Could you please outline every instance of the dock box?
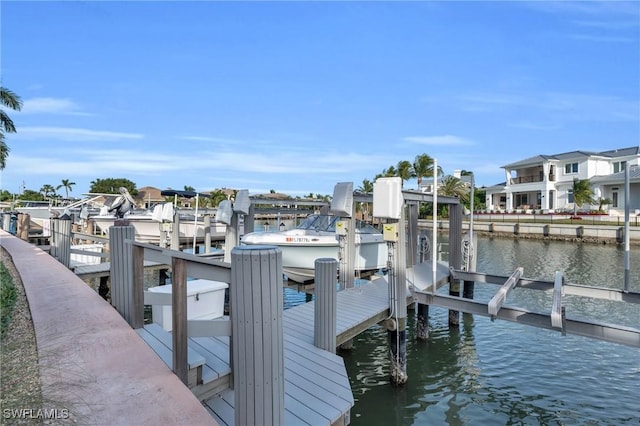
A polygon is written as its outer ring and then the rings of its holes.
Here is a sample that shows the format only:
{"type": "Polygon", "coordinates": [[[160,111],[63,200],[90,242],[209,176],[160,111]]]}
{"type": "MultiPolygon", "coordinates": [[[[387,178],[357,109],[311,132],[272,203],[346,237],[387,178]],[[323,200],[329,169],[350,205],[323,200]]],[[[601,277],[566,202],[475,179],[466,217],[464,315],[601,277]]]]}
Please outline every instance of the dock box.
{"type": "MultiPolygon", "coordinates": [[[[187,319],[210,319],[222,317],[224,313],[225,290],[228,288],[228,284],[223,282],[201,279],[187,281],[187,319]]],[[[153,322],[158,324],[168,331],[172,331],[172,309],[171,305],[152,305],[152,312],[153,322]]],[[[168,294],[172,293],[172,285],[163,285],[165,286],[150,287],[148,291],[168,294]]]]}

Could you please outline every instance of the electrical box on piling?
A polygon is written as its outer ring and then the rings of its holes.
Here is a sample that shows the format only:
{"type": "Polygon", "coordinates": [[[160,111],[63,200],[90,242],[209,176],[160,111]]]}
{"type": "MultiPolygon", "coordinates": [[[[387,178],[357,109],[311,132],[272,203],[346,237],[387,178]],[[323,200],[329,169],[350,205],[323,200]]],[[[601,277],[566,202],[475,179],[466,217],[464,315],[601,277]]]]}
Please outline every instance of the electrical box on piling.
{"type": "Polygon", "coordinates": [[[391,242],[398,242],[399,237],[398,230],[398,224],[396,223],[391,223],[389,224],[384,224],[383,229],[383,237],[384,241],[391,242]]]}
{"type": "Polygon", "coordinates": [[[348,221],[341,220],[341,221],[336,222],[335,228],[336,230],[336,235],[344,236],[347,235],[348,227],[348,221]]]}
{"type": "Polygon", "coordinates": [[[399,220],[401,217],[401,212],[404,202],[402,192],[402,181],[400,177],[390,177],[388,178],[379,178],[374,182],[373,193],[373,213],[374,217],[399,220]]]}

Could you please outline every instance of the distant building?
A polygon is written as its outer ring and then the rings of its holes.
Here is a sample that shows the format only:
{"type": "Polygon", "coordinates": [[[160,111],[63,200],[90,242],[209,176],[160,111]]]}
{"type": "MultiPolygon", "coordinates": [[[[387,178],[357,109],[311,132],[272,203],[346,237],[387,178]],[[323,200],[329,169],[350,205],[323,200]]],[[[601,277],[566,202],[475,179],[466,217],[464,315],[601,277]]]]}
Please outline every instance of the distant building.
{"type": "Polygon", "coordinates": [[[150,208],[154,205],[159,203],[163,203],[166,199],[161,194],[161,190],[157,188],[149,186],[144,186],[146,187],[139,188],[137,193],[135,197],[137,207],[144,208],[150,208]]]}
{"type": "MultiPolygon", "coordinates": [[[[490,211],[504,211],[508,212],[538,210],[549,212],[572,210],[574,206],[572,188],[574,179],[589,179],[596,199],[607,198],[612,202],[607,207],[610,215],[624,215],[624,189],[625,169],[629,167],[630,179],[630,208],[632,212],[640,208],[640,146],[626,148],[600,152],[575,151],[552,155],[539,155],[503,166],[505,170],[505,182],[486,188],[486,208],[490,211]]],[[[583,205],[582,209],[597,209],[598,205],[583,205]]]]}

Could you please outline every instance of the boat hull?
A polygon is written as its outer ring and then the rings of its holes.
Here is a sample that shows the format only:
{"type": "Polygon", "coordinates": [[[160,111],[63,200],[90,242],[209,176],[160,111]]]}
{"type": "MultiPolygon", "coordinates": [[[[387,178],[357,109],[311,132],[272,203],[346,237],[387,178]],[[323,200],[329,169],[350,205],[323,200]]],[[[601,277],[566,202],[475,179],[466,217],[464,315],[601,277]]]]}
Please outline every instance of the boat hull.
{"type": "MultiPolygon", "coordinates": [[[[278,241],[274,238],[242,240],[244,245],[273,245],[281,248],[283,272],[289,280],[301,283],[313,281],[315,276],[315,260],[325,258],[338,259],[339,247],[335,237],[330,241],[331,237],[323,239],[315,238],[316,241],[310,241],[314,238],[304,237],[310,239],[303,243],[296,243],[284,241],[278,241]]],[[[356,243],[355,270],[359,275],[377,271],[386,267],[388,254],[386,242],[377,239],[371,241],[356,243]]]]}
{"type": "MultiPolygon", "coordinates": [[[[168,222],[160,222],[153,219],[149,216],[141,216],[131,215],[124,218],[134,227],[136,241],[154,244],[159,244],[161,232],[164,226],[171,230],[173,224],[168,222]]],[[[179,232],[180,242],[184,243],[188,243],[192,241],[195,233],[196,239],[203,239],[205,236],[205,227],[204,222],[180,221],[179,232]]],[[[108,235],[110,226],[113,226],[115,219],[113,216],[94,216],[92,219],[98,228],[104,233],[108,235]]],[[[218,223],[211,223],[210,228],[212,240],[217,240],[224,239],[226,230],[226,226],[218,223]]]]}

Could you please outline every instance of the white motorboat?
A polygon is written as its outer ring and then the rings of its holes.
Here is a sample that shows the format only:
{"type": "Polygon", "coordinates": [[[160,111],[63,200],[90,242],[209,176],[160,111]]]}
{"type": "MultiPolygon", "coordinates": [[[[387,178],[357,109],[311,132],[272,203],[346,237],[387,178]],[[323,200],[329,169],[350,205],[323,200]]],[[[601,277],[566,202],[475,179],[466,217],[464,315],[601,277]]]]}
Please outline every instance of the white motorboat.
{"type": "MultiPolygon", "coordinates": [[[[274,245],[281,248],[283,271],[290,280],[302,283],[310,281],[314,279],[315,260],[321,258],[331,258],[338,259],[339,243],[336,233],[336,223],[342,219],[338,216],[322,214],[309,215],[297,228],[280,232],[255,232],[244,235],[241,239],[241,244],[252,245],[274,245]]],[[[374,272],[386,267],[388,255],[387,246],[381,233],[373,227],[356,219],[355,248],[355,271],[360,274],[374,272]]]]}
{"type": "Polygon", "coordinates": [[[76,223],[87,218],[91,214],[96,214],[99,210],[101,196],[90,194],[92,196],[70,203],[54,205],[50,201],[17,200],[22,206],[14,208],[18,213],[29,214],[31,222],[40,227],[44,227],[46,222],[50,219],[66,214],[76,223]]]}
{"type": "MultiPolygon", "coordinates": [[[[163,205],[157,205],[153,211],[136,212],[127,214],[123,217],[135,228],[135,235],[136,241],[147,243],[156,244],[160,243],[161,233],[164,230],[168,232],[167,237],[172,230],[173,224],[173,211],[171,202],[163,205]]],[[[189,215],[180,213],[179,238],[181,243],[187,243],[192,241],[194,237],[201,241],[205,236],[205,224],[201,217],[194,221],[194,214],[189,215]]],[[[104,234],[108,235],[110,227],[114,225],[116,218],[113,214],[103,214],[90,217],[104,234]]],[[[212,220],[210,224],[210,232],[212,240],[217,240],[224,239],[226,229],[226,225],[222,223],[217,223],[212,220]]]]}
{"type": "MultiPolygon", "coordinates": [[[[174,203],[158,204],[151,210],[128,212],[124,217],[135,229],[135,237],[137,241],[155,244],[160,242],[162,231],[166,231],[168,242],[170,233],[174,231],[174,206],[178,198],[196,198],[196,207],[192,214],[191,209],[178,211],[179,219],[179,239],[182,244],[192,241],[195,247],[196,241],[205,238],[206,225],[198,213],[198,201],[200,197],[209,197],[209,195],[192,191],[164,190],[160,194],[167,197],[174,197],[174,203]]],[[[108,229],[113,225],[116,218],[114,214],[107,214],[106,210],[101,215],[91,217],[104,234],[108,234],[108,229]]],[[[226,224],[212,220],[210,224],[209,229],[212,240],[224,239],[226,232],[226,224]]]]}

